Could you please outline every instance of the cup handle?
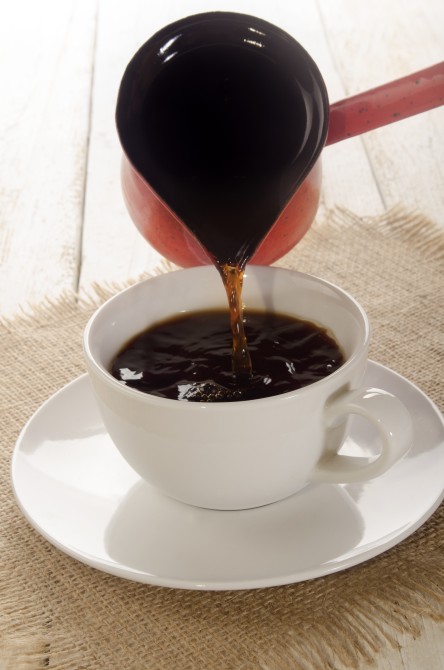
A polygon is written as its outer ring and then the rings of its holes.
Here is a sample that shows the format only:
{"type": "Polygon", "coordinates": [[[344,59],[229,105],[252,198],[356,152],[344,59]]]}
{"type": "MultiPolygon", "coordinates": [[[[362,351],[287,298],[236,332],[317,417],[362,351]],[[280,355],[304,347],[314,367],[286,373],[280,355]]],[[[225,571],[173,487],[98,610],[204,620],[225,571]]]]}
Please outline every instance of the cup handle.
{"type": "Polygon", "coordinates": [[[412,442],[413,432],[411,416],[405,406],[397,397],[386,391],[373,388],[367,388],[348,391],[342,393],[328,402],[325,409],[325,416],[327,428],[333,428],[342,422],[345,416],[351,414],[361,415],[372,423],[378,430],[382,445],[380,453],[375,459],[370,461],[366,458],[341,455],[334,452],[328,453],[322,457],[315,469],[311,478],[312,482],[349,483],[363,481],[377,477],[385,472],[408,452],[412,442]]]}

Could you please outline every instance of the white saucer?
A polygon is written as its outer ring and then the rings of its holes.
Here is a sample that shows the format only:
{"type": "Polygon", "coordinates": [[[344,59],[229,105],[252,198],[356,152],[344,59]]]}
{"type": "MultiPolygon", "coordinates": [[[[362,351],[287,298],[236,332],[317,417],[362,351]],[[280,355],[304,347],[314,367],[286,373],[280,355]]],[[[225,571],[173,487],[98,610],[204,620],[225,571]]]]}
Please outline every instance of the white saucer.
{"type": "MultiPolygon", "coordinates": [[[[430,400],[414,385],[383,366],[370,361],[364,385],[384,388],[398,395],[408,407],[413,417],[415,442],[412,451],[386,474],[366,484],[309,486],[287,500],[255,510],[229,512],[204,510],[182,504],[161,495],[140,479],[119,454],[105,431],[95,403],[87,376],[82,376],[59,391],[39,409],[25,426],[16,444],[12,465],[12,482],[19,506],[33,527],[55,546],[82,562],[106,572],[140,582],[178,588],[219,590],[254,588],[292,583],[332,573],[360,563],[394,546],[413,532],[432,514],[443,498],[444,480],[444,425],[442,416],[430,400]]],[[[343,451],[367,456],[375,451],[374,436],[368,423],[357,418],[343,451]]]]}

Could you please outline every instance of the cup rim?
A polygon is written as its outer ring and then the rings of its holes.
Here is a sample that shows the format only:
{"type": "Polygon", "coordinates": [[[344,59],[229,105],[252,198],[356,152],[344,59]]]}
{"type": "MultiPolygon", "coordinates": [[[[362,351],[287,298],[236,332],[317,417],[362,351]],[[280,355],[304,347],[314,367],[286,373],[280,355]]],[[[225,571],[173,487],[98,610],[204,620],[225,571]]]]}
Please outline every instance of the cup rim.
{"type": "Polygon", "coordinates": [[[331,383],[339,377],[347,375],[350,368],[354,366],[361,357],[367,350],[370,338],[370,325],[368,317],[364,309],[360,304],[351,294],[334,283],[312,274],[284,268],[265,266],[247,266],[244,277],[248,280],[248,273],[285,273],[304,278],[329,288],[346,299],[354,308],[361,318],[364,329],[364,335],[363,339],[343,365],[328,376],[314,382],[303,387],[280,394],[254,399],[246,400],[211,402],[189,402],[153,395],[127,386],[117,379],[100,363],[96,359],[91,350],[90,343],[90,338],[96,323],[114,302],[122,299],[125,294],[129,294],[150,282],[161,281],[166,277],[171,280],[171,275],[176,275],[178,282],[183,273],[204,273],[215,269],[213,265],[203,265],[175,270],[146,278],[125,288],[109,298],[93,312],[86,325],[83,334],[83,350],[89,372],[93,372],[112,389],[141,403],[167,408],[171,408],[174,402],[175,411],[209,411],[213,412],[226,411],[229,405],[231,411],[245,411],[245,407],[255,407],[259,404],[276,405],[296,396],[312,392],[331,383]]]}

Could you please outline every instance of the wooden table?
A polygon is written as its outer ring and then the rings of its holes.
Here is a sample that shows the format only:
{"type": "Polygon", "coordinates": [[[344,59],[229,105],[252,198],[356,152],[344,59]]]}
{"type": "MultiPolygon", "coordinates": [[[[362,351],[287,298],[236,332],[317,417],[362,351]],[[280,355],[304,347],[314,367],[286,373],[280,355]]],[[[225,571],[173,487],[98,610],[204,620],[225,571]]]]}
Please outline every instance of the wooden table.
{"type": "MultiPolygon", "coordinates": [[[[0,244],[0,314],[10,316],[29,305],[74,289],[84,295],[94,282],[124,282],[156,267],[162,259],[136,232],[125,209],[120,192],[120,150],[113,120],[116,95],[123,69],[135,50],[156,30],[175,19],[197,12],[217,9],[239,11],[260,16],[284,28],[304,45],[322,70],[332,102],[444,60],[444,5],[442,0],[405,0],[401,2],[345,0],[219,0],[189,0],[179,1],[115,0],[17,0],[2,3],[0,30],[0,244]]],[[[344,207],[361,216],[376,215],[398,204],[421,212],[444,227],[444,107],[423,114],[324,149],[323,155],[324,182],[319,221],[335,206],[344,207]]],[[[422,636],[415,640],[399,635],[399,650],[388,649],[377,661],[378,670],[436,670],[443,667],[444,649],[443,626],[426,621],[422,636]]]]}

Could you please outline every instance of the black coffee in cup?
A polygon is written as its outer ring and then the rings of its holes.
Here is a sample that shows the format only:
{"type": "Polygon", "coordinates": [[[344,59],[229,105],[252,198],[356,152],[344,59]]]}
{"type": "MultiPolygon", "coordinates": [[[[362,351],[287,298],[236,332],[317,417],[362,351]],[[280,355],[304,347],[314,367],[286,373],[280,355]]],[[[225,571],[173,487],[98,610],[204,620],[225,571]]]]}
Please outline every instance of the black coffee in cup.
{"type": "Polygon", "coordinates": [[[183,314],[154,325],[125,344],[112,363],[112,375],[129,386],[144,392],[176,400],[211,402],[249,400],[277,395],[300,388],[324,378],[343,364],[344,358],[339,346],[326,330],[312,323],[281,314],[249,310],[243,315],[254,372],[249,376],[237,377],[230,364],[232,343],[228,327],[229,315],[224,309],[183,314]]]}

